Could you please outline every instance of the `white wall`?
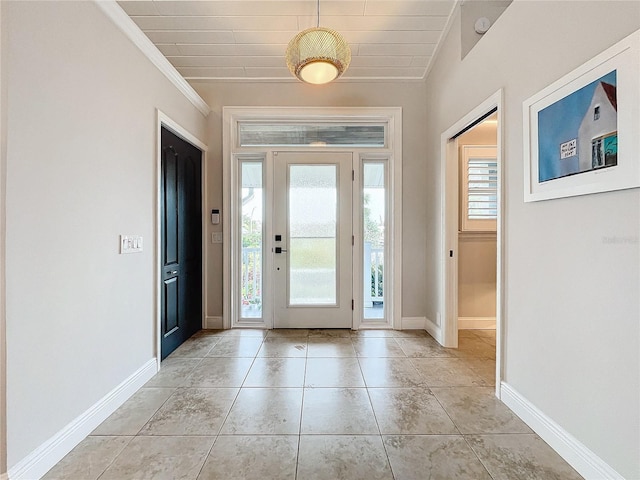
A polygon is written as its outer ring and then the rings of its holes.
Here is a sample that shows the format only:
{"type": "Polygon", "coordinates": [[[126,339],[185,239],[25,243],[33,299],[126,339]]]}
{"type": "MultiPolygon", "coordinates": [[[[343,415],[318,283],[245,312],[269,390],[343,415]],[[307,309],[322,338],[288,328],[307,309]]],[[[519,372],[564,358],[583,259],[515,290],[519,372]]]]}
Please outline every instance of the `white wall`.
{"type": "MultiPolygon", "coordinates": [[[[6,138],[7,73],[5,49],[0,48],[0,478],[7,469],[6,448],[6,313],[5,262],[6,218],[6,138]]],[[[0,1],[0,45],[6,45],[7,39],[7,30],[3,24],[3,5],[0,1]]]]}
{"type": "Polygon", "coordinates": [[[6,232],[8,468],[14,466],[155,356],[155,307],[154,250],[156,191],[156,106],[201,139],[205,136],[206,120],[92,2],[2,2],[2,28],[8,30],[8,43],[1,43],[8,67],[6,232]],[[145,250],[142,254],[118,255],[118,234],[140,234],[145,238],[145,250]]]}
{"type": "MultiPolygon", "coordinates": [[[[403,286],[402,317],[423,317],[425,312],[424,294],[426,277],[424,249],[425,237],[424,206],[426,191],[424,186],[426,145],[423,132],[426,119],[424,84],[420,82],[396,83],[352,83],[340,82],[318,87],[295,82],[265,83],[197,82],[193,80],[192,85],[213,110],[210,116],[208,145],[211,164],[208,172],[209,208],[222,208],[222,106],[334,106],[371,107],[376,106],[403,107],[403,286]]],[[[207,267],[209,287],[207,316],[222,316],[222,245],[209,245],[209,263],[207,267]]],[[[214,229],[210,224],[207,236],[214,229]]]]}
{"type": "MultiPolygon", "coordinates": [[[[496,91],[504,87],[504,125],[506,272],[506,296],[505,381],[545,414],[627,479],[640,478],[640,334],[639,273],[640,193],[638,189],[524,204],[523,199],[523,164],[522,101],[640,27],[640,2],[591,1],[579,2],[516,0],[468,55],[461,62],[459,22],[453,27],[427,80],[428,141],[427,206],[433,219],[439,210],[440,134],[496,91]]],[[[438,254],[439,223],[434,222],[428,236],[428,265],[435,265],[438,254]]],[[[437,287],[426,291],[431,302],[439,296],[437,287]]]]}

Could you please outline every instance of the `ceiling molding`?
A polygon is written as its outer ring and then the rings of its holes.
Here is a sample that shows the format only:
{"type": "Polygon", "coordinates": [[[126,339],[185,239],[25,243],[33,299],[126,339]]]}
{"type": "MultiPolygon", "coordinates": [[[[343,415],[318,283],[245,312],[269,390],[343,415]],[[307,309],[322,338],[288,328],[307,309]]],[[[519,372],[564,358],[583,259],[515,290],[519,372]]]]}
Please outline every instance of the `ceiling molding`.
{"type": "Polygon", "coordinates": [[[209,106],[180,74],[136,24],[114,0],[94,0],[95,3],[114,23],[167,78],[206,118],[211,110],[209,106]]]}
{"type": "MultiPolygon", "coordinates": [[[[211,82],[222,83],[226,82],[243,83],[304,83],[293,77],[289,78],[285,77],[199,77],[187,76],[185,79],[196,82],[211,82]]],[[[392,82],[396,83],[401,82],[420,82],[424,81],[424,77],[374,77],[352,78],[346,78],[342,77],[332,82],[332,84],[349,83],[385,83],[392,82]]]]}
{"type": "Polygon", "coordinates": [[[437,59],[442,48],[443,44],[451,29],[456,18],[457,13],[456,10],[461,8],[461,5],[467,0],[456,0],[452,7],[445,27],[442,31],[439,39],[435,49],[431,56],[430,60],[425,70],[424,74],[423,79],[427,78],[437,59]]]}

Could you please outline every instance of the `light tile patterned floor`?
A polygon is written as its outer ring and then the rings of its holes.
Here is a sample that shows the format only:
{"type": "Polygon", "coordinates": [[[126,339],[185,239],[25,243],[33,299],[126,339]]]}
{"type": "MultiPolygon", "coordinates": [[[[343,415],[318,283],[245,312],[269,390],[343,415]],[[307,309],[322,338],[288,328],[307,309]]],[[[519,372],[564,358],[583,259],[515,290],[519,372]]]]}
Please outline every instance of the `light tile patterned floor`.
{"type": "Polygon", "coordinates": [[[163,362],[162,370],[58,464],[43,478],[77,480],[137,479],[232,480],[322,480],[513,479],[568,480],[582,478],[494,396],[495,368],[495,331],[460,331],[460,349],[444,349],[423,331],[278,330],[200,331],[163,362]]]}

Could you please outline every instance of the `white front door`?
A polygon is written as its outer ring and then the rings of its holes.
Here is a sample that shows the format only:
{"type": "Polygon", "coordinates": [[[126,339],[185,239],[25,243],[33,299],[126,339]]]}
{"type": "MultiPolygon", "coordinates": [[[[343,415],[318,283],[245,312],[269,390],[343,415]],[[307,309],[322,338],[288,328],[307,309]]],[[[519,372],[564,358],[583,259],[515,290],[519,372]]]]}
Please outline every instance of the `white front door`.
{"type": "Polygon", "coordinates": [[[352,152],[274,152],[274,198],[272,251],[274,259],[273,264],[274,328],[352,328],[352,152]]]}

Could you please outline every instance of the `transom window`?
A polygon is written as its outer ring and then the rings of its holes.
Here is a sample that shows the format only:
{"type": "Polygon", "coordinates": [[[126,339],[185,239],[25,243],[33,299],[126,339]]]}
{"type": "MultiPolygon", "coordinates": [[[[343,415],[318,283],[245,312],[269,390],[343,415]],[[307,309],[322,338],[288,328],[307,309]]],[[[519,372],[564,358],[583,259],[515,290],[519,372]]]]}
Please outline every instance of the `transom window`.
{"type": "Polygon", "coordinates": [[[256,147],[277,146],[281,147],[312,146],[321,146],[382,148],[386,147],[385,124],[350,124],[346,125],[335,123],[269,123],[242,121],[238,124],[239,147],[256,147]]]}

